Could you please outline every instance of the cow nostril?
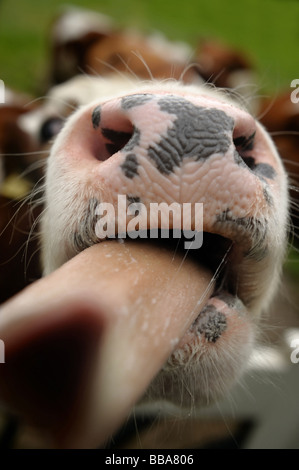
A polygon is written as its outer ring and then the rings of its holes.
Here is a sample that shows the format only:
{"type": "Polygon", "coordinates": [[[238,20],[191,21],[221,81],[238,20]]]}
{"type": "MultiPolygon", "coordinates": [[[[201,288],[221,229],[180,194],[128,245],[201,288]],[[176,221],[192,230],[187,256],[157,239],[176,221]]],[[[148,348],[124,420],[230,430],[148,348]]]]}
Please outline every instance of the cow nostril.
{"type": "Polygon", "coordinates": [[[236,151],[239,158],[241,158],[248,168],[253,169],[255,165],[255,161],[251,154],[254,149],[255,141],[255,137],[256,131],[254,130],[253,132],[248,135],[240,135],[236,136],[236,131],[234,131],[233,140],[236,151]]]}
{"type": "Polygon", "coordinates": [[[102,161],[107,159],[124,148],[126,145],[128,150],[135,145],[138,132],[134,127],[130,120],[118,109],[114,109],[104,110],[97,106],[92,113],[92,123],[93,127],[97,133],[96,142],[97,142],[95,152],[97,159],[102,161]],[[130,140],[132,145],[129,145],[130,140]]]}
{"type": "Polygon", "coordinates": [[[102,128],[101,131],[103,136],[106,141],[105,145],[107,150],[110,155],[110,156],[124,148],[127,143],[129,142],[133,135],[134,131],[133,127],[132,125],[132,129],[130,132],[124,131],[105,128],[102,128]]]}

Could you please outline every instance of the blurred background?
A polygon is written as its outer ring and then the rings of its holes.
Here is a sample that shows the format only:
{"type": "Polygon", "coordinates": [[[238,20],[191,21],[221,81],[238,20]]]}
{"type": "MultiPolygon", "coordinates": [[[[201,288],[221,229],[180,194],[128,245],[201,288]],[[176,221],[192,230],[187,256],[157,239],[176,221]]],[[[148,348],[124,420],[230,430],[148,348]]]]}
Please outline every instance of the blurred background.
{"type": "MultiPolygon", "coordinates": [[[[299,2],[295,0],[231,0],[227,1],[217,0],[173,0],[169,1],[151,0],[74,0],[68,3],[86,8],[90,8],[112,16],[123,26],[130,26],[146,32],[161,31],[170,39],[186,41],[192,45],[196,45],[201,37],[210,37],[219,39],[232,46],[247,52],[259,71],[262,87],[267,91],[275,92],[289,85],[291,81],[299,75],[299,56],[298,52],[299,32],[299,2]]],[[[51,23],[60,7],[68,2],[58,0],[0,0],[0,76],[9,86],[28,92],[35,92],[46,72],[48,59],[47,38],[51,23]]]]}

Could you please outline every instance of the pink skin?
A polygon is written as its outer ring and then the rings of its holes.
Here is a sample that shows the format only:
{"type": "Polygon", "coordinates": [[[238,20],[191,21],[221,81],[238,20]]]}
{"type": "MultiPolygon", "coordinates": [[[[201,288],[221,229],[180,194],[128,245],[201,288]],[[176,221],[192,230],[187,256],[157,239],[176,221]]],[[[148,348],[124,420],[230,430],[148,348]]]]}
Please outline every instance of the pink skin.
{"type": "Polygon", "coordinates": [[[87,249],[53,273],[34,284],[1,307],[0,322],[0,335],[5,344],[6,363],[0,366],[0,399],[31,423],[45,429],[50,436],[49,446],[62,447],[93,447],[102,444],[112,435],[141,396],[205,303],[212,290],[211,273],[187,260],[184,264],[178,255],[174,260],[168,251],[133,243],[124,244],[112,242],[99,244],[87,249]],[[75,359],[78,366],[73,380],[67,377],[75,359]],[[42,369],[38,369],[33,356],[47,358],[42,361],[42,369]],[[62,404],[51,390],[52,384],[62,395],[62,404]],[[44,390],[47,375],[49,390],[44,390]],[[69,388],[64,397],[65,386],[69,388]]]}

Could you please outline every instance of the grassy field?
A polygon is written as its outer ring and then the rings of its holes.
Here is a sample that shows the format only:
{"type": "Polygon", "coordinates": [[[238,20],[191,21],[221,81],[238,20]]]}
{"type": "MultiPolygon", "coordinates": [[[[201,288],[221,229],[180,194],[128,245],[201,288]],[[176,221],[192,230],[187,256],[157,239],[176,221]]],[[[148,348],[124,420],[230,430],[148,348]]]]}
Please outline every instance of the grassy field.
{"type": "MultiPolygon", "coordinates": [[[[177,0],[168,1],[154,0],[70,0],[70,4],[91,8],[113,16],[122,25],[128,25],[146,31],[160,30],[170,38],[187,41],[194,46],[201,36],[217,37],[247,52],[253,59],[259,71],[263,87],[267,90],[276,91],[284,87],[288,87],[292,79],[299,77],[299,56],[298,52],[299,34],[299,2],[295,0],[189,0],[185,1],[177,0]]],[[[48,33],[51,22],[60,7],[65,3],[60,0],[0,0],[0,77],[7,85],[23,90],[37,93],[44,76],[46,75],[48,59],[48,33]]]]}

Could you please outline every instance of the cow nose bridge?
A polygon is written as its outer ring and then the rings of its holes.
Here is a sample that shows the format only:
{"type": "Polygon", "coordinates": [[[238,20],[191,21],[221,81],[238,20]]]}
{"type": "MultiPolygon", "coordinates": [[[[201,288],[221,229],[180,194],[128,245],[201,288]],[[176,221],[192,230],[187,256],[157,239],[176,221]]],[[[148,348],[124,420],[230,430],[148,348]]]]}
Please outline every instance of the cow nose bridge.
{"type": "MultiPolygon", "coordinates": [[[[215,108],[209,108],[195,104],[183,97],[173,95],[155,97],[146,105],[148,109],[147,115],[151,115],[151,109],[155,120],[154,127],[150,135],[151,139],[147,138],[142,145],[146,147],[148,157],[162,174],[169,174],[173,172],[176,167],[180,167],[183,162],[186,158],[191,158],[195,160],[202,160],[215,153],[226,153],[231,143],[231,139],[230,134],[233,128],[233,119],[222,111],[215,108]]],[[[146,125],[142,127],[146,129],[146,125]]],[[[140,132],[142,136],[142,128],[140,132]]]]}
{"type": "Polygon", "coordinates": [[[93,154],[96,159],[102,161],[106,160],[120,152],[124,159],[120,165],[124,173],[128,178],[133,178],[137,172],[139,154],[145,155],[162,174],[168,175],[181,165],[185,159],[190,158],[196,161],[204,161],[210,156],[216,154],[225,155],[231,145],[235,145],[236,156],[247,164],[246,160],[248,151],[252,150],[256,129],[255,121],[249,114],[234,106],[215,99],[208,101],[197,96],[195,98],[166,94],[157,95],[148,93],[130,95],[101,104],[92,109],[90,119],[94,133],[93,138],[93,154]]]}

